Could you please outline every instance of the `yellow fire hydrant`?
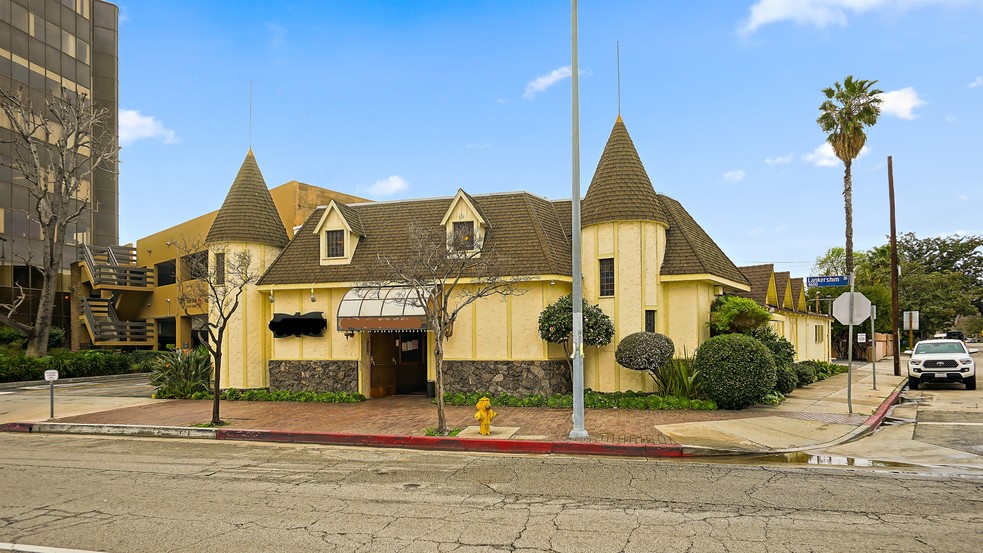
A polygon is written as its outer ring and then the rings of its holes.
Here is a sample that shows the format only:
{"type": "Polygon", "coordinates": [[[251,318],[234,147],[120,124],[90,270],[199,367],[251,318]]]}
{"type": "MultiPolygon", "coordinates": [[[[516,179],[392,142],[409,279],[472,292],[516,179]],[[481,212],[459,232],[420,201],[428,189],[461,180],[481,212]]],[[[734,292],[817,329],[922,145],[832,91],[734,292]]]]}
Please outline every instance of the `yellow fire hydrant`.
{"type": "Polygon", "coordinates": [[[497,413],[491,409],[490,400],[486,397],[481,397],[475,406],[477,410],[474,417],[479,423],[479,435],[490,435],[490,426],[492,421],[497,415],[497,413]]]}

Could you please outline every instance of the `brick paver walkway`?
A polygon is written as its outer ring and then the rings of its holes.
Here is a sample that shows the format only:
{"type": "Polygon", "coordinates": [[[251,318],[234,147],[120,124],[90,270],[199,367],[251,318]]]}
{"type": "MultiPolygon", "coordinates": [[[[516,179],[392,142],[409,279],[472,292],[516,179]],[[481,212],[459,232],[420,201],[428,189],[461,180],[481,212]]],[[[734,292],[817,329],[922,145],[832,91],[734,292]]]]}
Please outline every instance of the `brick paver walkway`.
{"type": "MultiPolygon", "coordinates": [[[[398,435],[423,435],[425,428],[436,425],[436,407],[427,398],[414,396],[395,396],[352,404],[333,404],[278,402],[222,402],[221,410],[222,418],[230,423],[229,427],[242,429],[398,435]]],[[[587,409],[585,420],[591,441],[610,443],[646,443],[673,444],[671,440],[655,429],[656,425],[690,422],[725,420],[766,416],[770,414],[730,411],[657,411],[606,409],[587,409]]],[[[212,401],[177,400],[65,418],[62,422],[80,423],[185,426],[209,421],[211,414],[212,401]]],[[[495,407],[498,414],[494,425],[520,428],[514,437],[555,441],[566,440],[571,427],[571,410],[565,409],[514,407],[495,407]]],[[[474,425],[474,407],[446,406],[447,423],[452,429],[474,425]]]]}

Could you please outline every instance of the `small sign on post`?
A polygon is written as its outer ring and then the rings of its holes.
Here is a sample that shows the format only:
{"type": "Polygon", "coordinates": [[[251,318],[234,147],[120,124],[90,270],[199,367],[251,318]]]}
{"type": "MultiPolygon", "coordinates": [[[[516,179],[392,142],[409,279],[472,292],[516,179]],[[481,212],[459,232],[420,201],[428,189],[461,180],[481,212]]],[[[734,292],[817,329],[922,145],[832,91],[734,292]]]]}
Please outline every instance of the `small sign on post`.
{"type": "Polygon", "coordinates": [[[821,287],[826,287],[845,286],[850,284],[849,276],[845,275],[839,276],[811,276],[806,278],[806,284],[808,288],[821,287]]]}
{"type": "Polygon", "coordinates": [[[57,370],[46,370],[44,373],[45,380],[49,382],[50,413],[50,417],[48,418],[54,419],[54,382],[59,379],[59,374],[57,370]]]}
{"type": "Polygon", "coordinates": [[[867,334],[865,333],[858,333],[858,343],[866,343],[867,341],[867,334]]]}

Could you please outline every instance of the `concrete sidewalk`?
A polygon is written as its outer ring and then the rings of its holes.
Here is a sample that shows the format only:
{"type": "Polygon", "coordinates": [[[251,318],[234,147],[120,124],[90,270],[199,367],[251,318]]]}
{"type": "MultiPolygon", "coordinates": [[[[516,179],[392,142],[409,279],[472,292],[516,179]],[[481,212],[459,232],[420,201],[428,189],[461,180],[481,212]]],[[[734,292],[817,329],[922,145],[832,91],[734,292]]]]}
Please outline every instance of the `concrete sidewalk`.
{"type": "MultiPolygon", "coordinates": [[[[124,403],[117,408],[44,421],[45,413],[0,427],[12,431],[97,433],[192,437],[248,440],[529,453],[576,453],[651,456],[705,455],[743,453],[775,453],[813,449],[847,442],[873,431],[896,399],[906,378],[893,376],[890,362],[878,363],[878,390],[871,390],[871,365],[855,366],[853,381],[853,414],[848,411],[845,373],[794,391],[780,406],[758,406],[740,411],[651,411],[608,409],[587,409],[588,440],[569,441],[570,411],[565,409],[500,407],[493,427],[505,431],[491,437],[434,438],[424,436],[424,429],[436,423],[435,407],[424,397],[400,396],[349,404],[329,404],[274,402],[222,402],[222,418],[231,424],[222,428],[190,432],[188,427],[210,420],[211,401],[140,400],[138,405],[124,403]]],[[[465,429],[464,436],[473,436],[473,407],[447,406],[448,426],[465,429]]],[[[9,397],[0,395],[0,410],[9,397]]],[[[135,398],[119,398],[130,403],[135,398]]]]}

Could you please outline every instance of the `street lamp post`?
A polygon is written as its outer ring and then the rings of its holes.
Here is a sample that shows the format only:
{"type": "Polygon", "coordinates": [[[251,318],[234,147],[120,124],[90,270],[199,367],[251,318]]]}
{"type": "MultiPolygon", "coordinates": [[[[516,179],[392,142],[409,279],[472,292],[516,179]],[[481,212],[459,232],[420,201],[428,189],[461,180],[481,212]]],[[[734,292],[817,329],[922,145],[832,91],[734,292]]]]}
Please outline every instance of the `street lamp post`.
{"type": "Polygon", "coordinates": [[[572,326],[573,372],[572,376],[573,392],[573,428],[569,434],[570,438],[588,438],[584,423],[584,390],[582,286],[580,193],[579,105],[578,21],[577,0],[571,0],[572,14],[571,24],[572,50],[571,78],[572,82],[572,267],[572,289],[573,317],[572,326]]]}

